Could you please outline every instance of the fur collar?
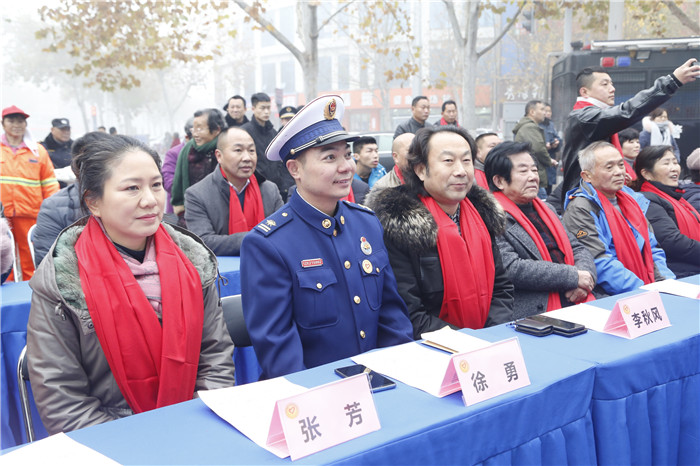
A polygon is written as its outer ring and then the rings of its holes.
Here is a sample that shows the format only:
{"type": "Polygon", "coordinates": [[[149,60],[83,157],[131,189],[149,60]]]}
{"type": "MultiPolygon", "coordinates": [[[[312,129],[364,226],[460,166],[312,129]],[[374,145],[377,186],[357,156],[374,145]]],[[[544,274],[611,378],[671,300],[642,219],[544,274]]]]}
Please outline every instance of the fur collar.
{"type": "MultiPolygon", "coordinates": [[[[394,244],[399,245],[404,249],[422,252],[437,245],[437,226],[431,214],[418,198],[403,185],[398,187],[384,189],[371,198],[370,207],[374,210],[385,230],[385,237],[394,244]]],[[[492,237],[500,235],[504,232],[506,218],[505,213],[492,194],[475,184],[469,192],[467,196],[479,213],[492,237]]]]}
{"type": "MultiPolygon", "coordinates": [[[[87,217],[69,227],[60,234],[54,247],[54,251],[49,254],[53,262],[55,277],[55,282],[61,295],[67,304],[77,310],[85,310],[87,307],[79,276],[77,256],[75,250],[75,244],[87,221],[87,217]]],[[[203,288],[207,286],[216,279],[218,273],[215,256],[201,241],[192,234],[183,229],[163,222],[166,230],[177,245],[191,261],[199,273],[203,288]]]]}

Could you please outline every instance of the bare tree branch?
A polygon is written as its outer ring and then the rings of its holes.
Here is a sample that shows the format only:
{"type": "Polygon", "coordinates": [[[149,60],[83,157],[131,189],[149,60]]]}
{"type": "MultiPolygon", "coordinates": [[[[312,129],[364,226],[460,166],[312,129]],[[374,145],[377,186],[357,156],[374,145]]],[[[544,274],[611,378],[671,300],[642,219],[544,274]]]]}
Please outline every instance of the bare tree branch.
{"type": "Polygon", "coordinates": [[[448,12],[448,16],[455,36],[460,43],[466,44],[467,38],[462,36],[459,23],[457,19],[456,14],[452,0],[443,0],[443,4],[444,3],[448,12]]]}
{"type": "Polygon", "coordinates": [[[692,31],[696,35],[700,35],[700,25],[695,21],[686,15],[678,6],[673,0],[662,0],[662,3],[667,6],[671,13],[679,19],[681,23],[692,31]]]}
{"type": "Polygon", "coordinates": [[[317,29],[319,33],[325,25],[327,25],[334,17],[345,9],[350,5],[356,1],[357,0],[352,0],[348,2],[347,2],[336,11],[327,18],[317,29]]]}
{"type": "Polygon", "coordinates": [[[477,57],[480,57],[486,53],[494,47],[505,35],[512,28],[516,21],[516,20],[524,8],[527,2],[522,1],[518,10],[508,23],[506,27],[502,30],[498,37],[495,38],[489,45],[485,47],[480,51],[477,52],[477,57]]]}
{"type": "Polygon", "coordinates": [[[234,0],[235,3],[242,9],[266,31],[270,33],[276,40],[291,52],[300,63],[304,63],[304,53],[300,50],[288,39],[271,23],[258,13],[255,8],[254,8],[243,0],[234,0]]]}

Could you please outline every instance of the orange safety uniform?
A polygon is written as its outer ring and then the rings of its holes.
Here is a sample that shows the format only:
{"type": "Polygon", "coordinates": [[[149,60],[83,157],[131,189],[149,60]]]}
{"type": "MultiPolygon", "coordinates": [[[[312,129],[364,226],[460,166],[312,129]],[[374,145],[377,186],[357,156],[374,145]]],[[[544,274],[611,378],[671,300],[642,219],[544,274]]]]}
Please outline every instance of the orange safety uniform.
{"type": "Polygon", "coordinates": [[[53,165],[45,148],[37,143],[36,153],[25,145],[20,146],[15,153],[3,137],[0,143],[1,148],[0,171],[0,200],[3,205],[5,215],[12,229],[21,264],[22,280],[28,280],[35,273],[27,238],[29,228],[35,224],[41,204],[44,200],[59,190],[59,184],[56,179],[53,165]]]}

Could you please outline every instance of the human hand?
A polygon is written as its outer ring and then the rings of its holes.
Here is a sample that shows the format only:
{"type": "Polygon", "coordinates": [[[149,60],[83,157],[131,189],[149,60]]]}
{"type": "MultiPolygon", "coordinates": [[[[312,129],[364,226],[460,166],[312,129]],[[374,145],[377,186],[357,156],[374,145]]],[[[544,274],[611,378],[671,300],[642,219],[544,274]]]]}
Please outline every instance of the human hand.
{"type": "Polygon", "coordinates": [[[583,289],[588,292],[592,291],[594,287],[594,281],[590,272],[586,271],[578,271],[578,288],[583,289]]]}
{"type": "Polygon", "coordinates": [[[683,64],[676,69],[673,73],[674,75],[682,84],[686,84],[693,81],[699,77],[700,77],[700,66],[695,58],[691,58],[683,64]]]}
{"type": "Polygon", "coordinates": [[[577,289],[570,290],[565,293],[565,297],[572,303],[578,303],[582,301],[587,297],[589,292],[581,288],[575,288],[577,289]]]}

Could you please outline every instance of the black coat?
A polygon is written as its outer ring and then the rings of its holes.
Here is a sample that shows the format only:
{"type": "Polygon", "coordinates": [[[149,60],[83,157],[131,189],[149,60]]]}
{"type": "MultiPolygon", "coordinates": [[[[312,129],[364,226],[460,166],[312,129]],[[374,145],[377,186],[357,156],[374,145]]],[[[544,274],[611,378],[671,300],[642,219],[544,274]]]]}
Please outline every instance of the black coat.
{"type": "MultiPolygon", "coordinates": [[[[443,299],[444,285],[437,245],[437,226],[431,214],[418,198],[403,186],[384,189],[374,199],[370,207],[374,209],[385,230],[384,238],[391,265],[396,276],[399,293],[406,303],[414,330],[414,338],[419,339],[422,333],[437,330],[449,324],[439,318],[443,299]]],[[[501,324],[513,320],[513,302],[514,288],[507,276],[495,238],[502,233],[505,225],[505,214],[491,194],[475,185],[467,196],[481,216],[491,236],[495,268],[494,289],[486,326],[501,324]]]]}
{"type": "Polygon", "coordinates": [[[248,132],[253,139],[256,147],[257,157],[257,166],[256,171],[266,179],[276,184],[284,201],[288,198],[288,189],[295,184],[284,163],[280,161],[274,161],[267,159],[265,152],[269,144],[273,140],[277,133],[272,124],[268,120],[264,126],[260,125],[256,119],[252,118],[249,122],[244,124],[240,128],[248,132]]]}
{"type": "MultiPolygon", "coordinates": [[[[700,273],[700,242],[692,239],[682,234],[679,229],[675,211],[671,203],[654,193],[648,192],[641,192],[651,202],[646,212],[646,216],[652,226],[657,241],[666,254],[667,265],[678,278],[682,278],[700,273]]],[[[659,183],[652,183],[659,189],[676,199],[680,199],[683,195],[674,190],[659,183]]]]}
{"type": "Polygon", "coordinates": [[[565,123],[564,139],[565,143],[562,158],[564,165],[564,177],[561,195],[562,201],[568,191],[577,187],[580,181],[580,174],[581,170],[578,160],[578,152],[595,141],[610,141],[612,136],[618,132],[633,125],[638,122],[651,111],[670,99],[673,94],[678,90],[681,84],[671,74],[657,79],[652,87],[641,91],[627,101],[609,108],[603,109],[593,106],[571,111],[565,123]]]}

